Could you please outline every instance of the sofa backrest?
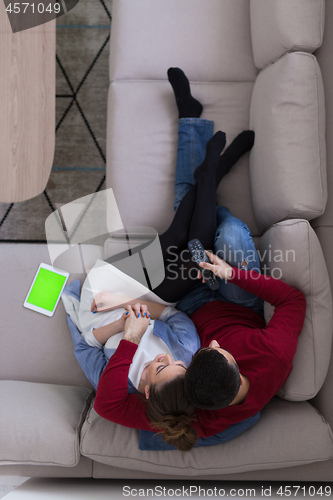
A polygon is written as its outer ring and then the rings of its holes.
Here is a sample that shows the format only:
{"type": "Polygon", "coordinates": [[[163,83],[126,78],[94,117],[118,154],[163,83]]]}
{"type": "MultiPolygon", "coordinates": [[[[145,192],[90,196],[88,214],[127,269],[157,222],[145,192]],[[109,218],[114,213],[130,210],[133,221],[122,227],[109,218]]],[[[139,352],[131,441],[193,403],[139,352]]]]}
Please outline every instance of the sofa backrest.
{"type": "MultiPolygon", "coordinates": [[[[113,188],[124,226],[143,225],[152,227],[161,233],[167,228],[173,217],[174,188],[177,144],[178,113],[172,89],[167,79],[168,67],[181,67],[190,80],[193,94],[204,106],[202,118],[214,120],[216,130],[224,130],[227,136],[227,145],[243,130],[249,128],[249,113],[252,90],[258,72],[253,61],[250,24],[249,0],[158,0],[114,0],[110,52],[110,86],[108,104],[107,135],[107,188],[113,188]]],[[[253,214],[248,169],[248,154],[245,154],[220,185],[218,192],[218,203],[227,205],[235,216],[243,218],[254,234],[258,234],[253,214]]]]}
{"type": "Polygon", "coordinates": [[[261,69],[276,61],[287,52],[298,51],[313,53],[322,43],[324,30],[325,14],[325,0],[250,0],[250,12],[253,55],[256,68],[261,69]]]}
{"type": "MultiPolygon", "coordinates": [[[[271,271],[276,265],[286,282],[303,291],[307,300],[307,315],[300,337],[292,373],[278,395],[291,400],[306,400],[315,396],[323,384],[328,370],[331,353],[332,333],[332,302],[330,282],[326,265],[318,238],[305,220],[312,220],[324,213],[327,204],[326,121],[324,86],[321,69],[313,52],[322,44],[324,32],[325,0],[250,0],[251,29],[254,63],[260,71],[256,79],[251,100],[250,127],[255,130],[256,140],[250,155],[250,178],[254,213],[259,230],[264,233],[259,245],[259,251],[266,254],[265,262],[271,271]],[[269,253],[273,251],[283,253],[286,248],[293,249],[295,259],[291,262],[280,259],[279,263],[267,262],[269,253]]],[[[266,303],[265,308],[265,319],[269,320],[273,311],[266,303]]]]}
{"type": "Polygon", "coordinates": [[[242,81],[255,79],[257,72],[253,62],[249,14],[249,0],[243,0],[161,0],[157,2],[153,0],[113,0],[113,21],[111,34],[110,81],[139,80],[167,80],[167,68],[177,66],[183,69],[191,81],[204,82],[242,81]]]}
{"type": "Polygon", "coordinates": [[[320,67],[312,54],[321,44],[323,39],[325,4],[324,0],[251,0],[250,5],[251,31],[254,61],[257,68],[261,70],[256,79],[252,96],[250,116],[250,128],[255,129],[256,139],[250,155],[250,177],[254,212],[259,231],[267,229],[270,225],[285,219],[298,218],[313,219],[323,214],[327,201],[327,184],[325,130],[325,108],[324,89],[320,67]]]}

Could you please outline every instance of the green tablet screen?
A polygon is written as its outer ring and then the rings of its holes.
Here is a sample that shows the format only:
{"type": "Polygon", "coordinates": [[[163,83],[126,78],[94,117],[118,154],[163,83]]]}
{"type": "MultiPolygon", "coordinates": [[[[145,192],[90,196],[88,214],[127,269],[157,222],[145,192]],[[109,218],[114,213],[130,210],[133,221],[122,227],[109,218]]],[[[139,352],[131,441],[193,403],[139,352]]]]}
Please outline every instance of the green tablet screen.
{"type": "Polygon", "coordinates": [[[27,299],[27,302],[34,305],[52,312],[56,304],[64,283],[66,279],[66,277],[40,267],[37,277],[30,293],[27,299]]]}

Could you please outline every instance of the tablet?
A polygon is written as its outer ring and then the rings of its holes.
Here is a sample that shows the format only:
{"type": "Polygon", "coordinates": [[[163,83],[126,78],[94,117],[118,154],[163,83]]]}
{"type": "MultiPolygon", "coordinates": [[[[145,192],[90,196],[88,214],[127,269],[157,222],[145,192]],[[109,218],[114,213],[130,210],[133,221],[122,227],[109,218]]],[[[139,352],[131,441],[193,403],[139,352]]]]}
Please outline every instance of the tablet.
{"type": "Polygon", "coordinates": [[[69,276],[69,273],[56,269],[49,265],[44,263],[41,263],[34,278],[33,282],[29,290],[23,305],[25,307],[48,316],[53,316],[55,310],[60,298],[62,292],[69,276]]]}

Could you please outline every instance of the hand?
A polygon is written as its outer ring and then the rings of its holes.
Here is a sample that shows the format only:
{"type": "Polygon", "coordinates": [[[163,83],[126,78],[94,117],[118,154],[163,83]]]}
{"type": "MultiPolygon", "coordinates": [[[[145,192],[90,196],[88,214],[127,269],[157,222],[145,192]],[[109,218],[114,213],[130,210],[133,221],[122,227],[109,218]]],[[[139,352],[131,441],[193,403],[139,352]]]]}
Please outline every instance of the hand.
{"type": "Polygon", "coordinates": [[[130,316],[126,314],[126,310],[122,315],[117,321],[119,326],[117,334],[125,330],[125,325],[126,319],[130,316]]]}
{"type": "MultiPolygon", "coordinates": [[[[204,269],[208,269],[212,271],[215,275],[222,279],[228,280],[232,277],[233,271],[232,267],[223,260],[210,252],[206,250],[205,251],[211,263],[204,262],[200,262],[199,265],[204,269]]],[[[203,278],[202,271],[199,270],[198,275],[198,279],[202,278],[202,282],[205,283],[205,279],[203,278]]]]}
{"type": "Polygon", "coordinates": [[[131,297],[123,295],[116,294],[111,292],[101,292],[96,295],[91,306],[91,312],[97,312],[106,311],[120,307],[130,301],[131,297]]]}
{"type": "MultiPolygon", "coordinates": [[[[148,310],[148,308],[146,304],[142,304],[138,302],[139,303],[133,304],[127,304],[125,307],[126,310],[129,311],[127,307],[127,306],[131,307],[134,312],[135,316],[138,317],[141,315],[150,318],[150,314],[148,310]]],[[[127,314],[126,318],[128,316],[127,314]]]]}
{"type": "Polygon", "coordinates": [[[126,306],[127,314],[125,314],[127,318],[125,322],[125,330],[124,339],[139,345],[140,340],[147,329],[150,323],[150,314],[144,309],[143,313],[141,308],[147,306],[136,304],[132,306],[130,305],[126,306]]]}

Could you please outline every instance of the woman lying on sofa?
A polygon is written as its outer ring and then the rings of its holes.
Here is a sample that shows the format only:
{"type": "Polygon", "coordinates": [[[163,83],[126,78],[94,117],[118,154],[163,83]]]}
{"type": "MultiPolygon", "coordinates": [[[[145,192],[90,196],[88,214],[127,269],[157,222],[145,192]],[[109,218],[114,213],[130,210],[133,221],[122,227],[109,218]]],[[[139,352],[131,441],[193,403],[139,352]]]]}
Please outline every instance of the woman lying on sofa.
{"type": "MultiPolygon", "coordinates": [[[[102,326],[90,331],[85,335],[86,345],[74,334],[75,326],[69,322],[76,350],[77,359],[91,382],[96,387],[110,357],[115,354],[113,365],[117,378],[125,376],[130,392],[139,392],[149,400],[149,385],[169,387],[169,396],[165,401],[164,413],[170,416],[162,437],[169,443],[182,450],[189,450],[200,435],[189,424],[195,413],[195,407],[188,402],[183,389],[185,371],[193,356],[201,345],[194,325],[188,316],[173,307],[150,302],[133,301],[122,308],[110,306],[112,297],[102,293],[92,302],[91,313],[101,312],[104,317],[102,326]],[[130,368],[116,365],[116,359],[122,359],[124,343],[120,338],[133,346],[130,353],[133,358],[130,368]],[[171,400],[174,394],[178,395],[177,400],[171,400]],[[106,343],[103,354],[101,359],[101,350],[106,343]]],[[[226,221],[234,223],[234,230],[241,222],[233,217],[225,207],[216,207],[216,189],[222,178],[243,154],[253,146],[254,134],[250,131],[241,132],[221,156],[226,141],[224,133],[218,132],[213,136],[213,122],[200,119],[202,106],[191,94],[188,80],[182,71],[172,67],[168,72],[169,80],[174,90],[179,113],[179,138],[176,173],[176,185],[175,216],[168,230],[160,236],[165,268],[165,279],[153,292],[167,303],[176,303],[197,286],[197,280],[192,277],[198,273],[187,246],[189,240],[197,237],[205,248],[214,248],[217,214],[220,226],[226,221]],[[175,269],[179,272],[175,280],[175,269]],[[192,147],[196,144],[194,156],[192,147]]],[[[87,309],[87,302],[92,295],[88,287],[82,286],[81,306],[87,309]]],[[[79,298],[76,282],[68,286],[66,292],[79,298]]],[[[262,301],[255,298],[256,307],[262,314],[262,301]]],[[[71,315],[71,306],[66,307],[66,311],[71,315]]],[[[192,301],[195,310],[195,297],[192,301]]]]}

